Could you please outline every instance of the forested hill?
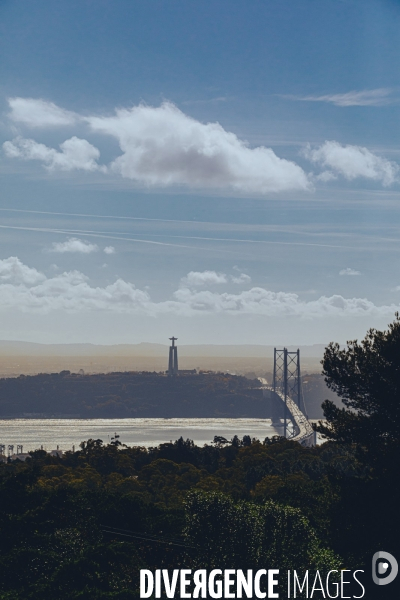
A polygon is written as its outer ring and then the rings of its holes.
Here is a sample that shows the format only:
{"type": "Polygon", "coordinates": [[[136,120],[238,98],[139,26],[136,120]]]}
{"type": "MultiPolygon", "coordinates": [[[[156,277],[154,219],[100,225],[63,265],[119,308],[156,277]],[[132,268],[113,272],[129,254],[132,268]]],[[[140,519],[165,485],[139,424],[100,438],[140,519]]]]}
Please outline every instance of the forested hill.
{"type": "Polygon", "coordinates": [[[0,416],[47,416],[78,415],[82,418],[123,417],[242,417],[267,418],[266,407],[258,380],[250,380],[240,376],[212,373],[202,373],[195,375],[182,375],[173,379],[159,373],[137,372],[124,372],[107,374],[81,375],[64,371],[60,373],[0,379],[0,416]]]}
{"type": "MultiPolygon", "coordinates": [[[[263,398],[258,379],[251,380],[245,377],[219,373],[201,373],[196,375],[184,374],[172,379],[160,373],[142,372],[120,372],[104,374],[81,375],[67,371],[58,373],[0,379],[0,417],[53,417],[108,418],[141,417],[178,418],[209,418],[214,417],[271,418],[269,403],[263,398]]],[[[323,418],[321,404],[327,397],[338,400],[326,387],[320,374],[305,377],[303,386],[307,411],[310,418],[323,418]]]]}

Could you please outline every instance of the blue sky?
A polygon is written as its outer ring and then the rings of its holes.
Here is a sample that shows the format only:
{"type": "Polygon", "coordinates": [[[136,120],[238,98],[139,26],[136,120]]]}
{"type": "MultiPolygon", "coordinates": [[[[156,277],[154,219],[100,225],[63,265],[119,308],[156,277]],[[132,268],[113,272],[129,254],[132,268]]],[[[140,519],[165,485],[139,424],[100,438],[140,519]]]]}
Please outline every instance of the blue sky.
{"type": "Polygon", "coordinates": [[[184,343],[310,344],[361,337],[370,326],[385,327],[400,306],[399,240],[400,214],[400,87],[398,66],[400,57],[400,2],[393,0],[234,0],[206,2],[202,0],[95,0],[37,0],[33,3],[3,0],[0,6],[0,135],[1,139],[0,256],[0,338],[47,342],[137,343],[143,341],[164,342],[173,333],[184,343]]]}

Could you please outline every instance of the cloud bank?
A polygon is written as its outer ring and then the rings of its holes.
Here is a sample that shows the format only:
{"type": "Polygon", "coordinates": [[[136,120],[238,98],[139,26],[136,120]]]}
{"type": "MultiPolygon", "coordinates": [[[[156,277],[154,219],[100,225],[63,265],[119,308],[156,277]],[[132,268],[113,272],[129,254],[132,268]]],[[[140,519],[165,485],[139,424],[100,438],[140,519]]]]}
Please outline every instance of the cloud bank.
{"type": "Polygon", "coordinates": [[[287,190],[310,190],[310,183],[306,174],[297,164],[278,157],[271,149],[263,147],[250,148],[234,134],[226,131],[217,123],[204,124],[186,115],[171,103],[166,102],[157,108],[141,105],[128,109],[119,109],[113,117],[89,117],[87,120],[93,131],[109,135],[117,139],[123,154],[112,163],[111,168],[124,177],[149,185],[161,186],[176,185],[188,185],[195,187],[229,188],[235,191],[262,194],[287,190]]]}
{"type": "Polygon", "coordinates": [[[76,270],[60,274],[49,278],[35,270],[27,267],[16,257],[0,260],[0,305],[2,309],[15,308],[25,312],[38,311],[42,313],[47,313],[53,310],[79,311],[92,310],[112,310],[118,312],[129,312],[148,311],[151,303],[147,292],[135,289],[134,284],[118,279],[112,284],[104,287],[94,287],[89,284],[89,279],[82,273],[76,270]]]}
{"type": "Polygon", "coordinates": [[[46,276],[38,271],[34,268],[31,268],[25,265],[16,257],[10,257],[0,261],[0,284],[20,285],[29,286],[34,286],[46,280],[46,276]]]}
{"type": "MultiPolygon", "coordinates": [[[[312,185],[303,169],[294,162],[280,158],[270,148],[262,147],[250,148],[246,143],[217,123],[204,124],[186,115],[173,104],[166,102],[158,107],[139,105],[129,109],[118,109],[114,116],[95,116],[83,117],[40,99],[13,98],[8,100],[11,110],[9,117],[13,122],[32,127],[40,127],[73,125],[79,122],[88,124],[91,131],[111,136],[117,140],[123,153],[110,164],[111,171],[142,185],[159,187],[174,186],[187,186],[193,188],[207,188],[262,195],[289,190],[312,190],[312,185]]],[[[8,157],[29,160],[40,160],[51,170],[65,170],[82,169],[87,171],[106,170],[96,163],[101,153],[86,140],[74,137],[60,144],[61,152],[30,139],[19,137],[4,143],[3,148],[8,157]]]]}
{"type": "Polygon", "coordinates": [[[364,147],[351,145],[342,145],[335,141],[327,141],[322,145],[314,150],[308,145],[303,152],[304,156],[314,163],[319,164],[332,170],[350,180],[361,177],[381,182],[385,187],[399,181],[398,176],[400,169],[397,164],[384,158],[377,156],[364,147]]]}
{"type": "Polygon", "coordinates": [[[377,307],[371,301],[361,298],[345,298],[339,294],[328,297],[322,296],[317,300],[305,302],[300,300],[298,294],[282,292],[275,292],[258,287],[254,287],[236,294],[220,293],[209,291],[195,291],[188,288],[181,288],[174,293],[174,297],[178,305],[180,313],[188,315],[203,313],[213,314],[217,313],[261,315],[273,317],[296,316],[302,318],[322,318],[338,316],[347,316],[391,315],[398,308],[394,305],[377,307]]]}
{"type": "Polygon", "coordinates": [[[15,309],[25,312],[34,312],[47,313],[54,310],[63,310],[71,312],[94,311],[108,311],[157,317],[169,314],[185,317],[210,314],[253,315],[273,317],[283,317],[294,316],[304,319],[315,319],[336,317],[392,316],[395,311],[399,309],[399,305],[378,306],[364,298],[345,298],[341,295],[323,296],[313,301],[302,301],[297,294],[271,291],[260,287],[255,287],[234,294],[186,287],[182,285],[174,293],[172,299],[156,302],[152,301],[147,291],[137,289],[133,283],[118,279],[113,283],[104,287],[91,285],[88,277],[76,270],[48,277],[44,274],[24,264],[15,256],[0,261],[0,310],[15,309]]]}
{"type": "Polygon", "coordinates": [[[86,140],[74,136],[60,144],[61,152],[35,141],[36,140],[18,137],[11,141],[4,142],[3,147],[5,154],[11,158],[19,158],[25,160],[38,160],[44,163],[47,169],[51,171],[57,170],[68,171],[76,170],[93,171],[105,171],[107,167],[98,165],[97,161],[100,156],[100,151],[86,140]]]}
{"type": "MultiPolygon", "coordinates": [[[[349,180],[361,177],[379,182],[388,187],[398,181],[399,165],[374,154],[365,147],[340,144],[334,141],[327,141],[318,148],[307,147],[302,153],[305,158],[324,167],[324,171],[316,175],[308,174],[295,162],[278,157],[272,149],[262,146],[251,148],[233,133],[225,130],[219,123],[203,123],[187,115],[171,102],[165,102],[157,108],[141,104],[128,109],[117,109],[112,116],[82,116],[41,99],[13,98],[9,100],[10,110],[9,117],[15,123],[36,128],[79,125],[88,127],[90,132],[112,137],[118,142],[121,152],[108,166],[98,164],[101,152],[87,140],[73,136],[60,144],[60,151],[31,139],[20,136],[3,144],[4,153],[10,158],[41,161],[49,171],[97,171],[112,173],[142,186],[163,188],[173,186],[264,196],[273,193],[292,191],[313,191],[313,183],[320,181],[327,183],[340,175],[349,180]]],[[[385,88],[325,96],[299,98],[317,101],[328,101],[343,106],[383,102],[391,91],[385,88]]]]}

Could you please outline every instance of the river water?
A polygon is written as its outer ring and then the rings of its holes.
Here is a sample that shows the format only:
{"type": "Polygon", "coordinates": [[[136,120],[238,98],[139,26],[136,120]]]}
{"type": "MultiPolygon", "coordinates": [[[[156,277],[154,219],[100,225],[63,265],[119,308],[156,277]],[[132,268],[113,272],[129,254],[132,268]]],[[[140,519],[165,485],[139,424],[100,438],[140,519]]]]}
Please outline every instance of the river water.
{"type": "Polygon", "coordinates": [[[22,444],[24,453],[42,447],[49,452],[58,446],[62,451],[71,450],[74,445],[77,450],[79,443],[90,438],[101,439],[107,444],[116,432],[121,442],[130,446],[135,445],[149,447],[176,440],[182,437],[192,439],[196,444],[201,446],[212,441],[215,435],[223,436],[229,440],[236,434],[241,439],[245,434],[260,439],[283,433],[273,428],[270,419],[257,419],[177,418],[173,419],[151,418],[140,418],[136,419],[12,419],[0,420],[0,444],[8,445],[13,444],[15,453],[17,444],[22,444]]]}

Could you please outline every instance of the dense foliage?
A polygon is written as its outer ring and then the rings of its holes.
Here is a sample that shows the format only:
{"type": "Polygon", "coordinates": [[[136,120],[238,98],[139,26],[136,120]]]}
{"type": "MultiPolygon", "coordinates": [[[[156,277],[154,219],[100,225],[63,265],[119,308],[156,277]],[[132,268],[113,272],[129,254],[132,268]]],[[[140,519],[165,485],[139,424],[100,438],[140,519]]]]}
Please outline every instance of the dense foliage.
{"type": "Polygon", "coordinates": [[[279,561],[281,568],[292,567],[324,570],[342,564],[356,568],[383,544],[387,548],[389,531],[362,532],[367,514],[358,519],[354,500],[371,490],[368,469],[358,461],[353,448],[331,443],[309,449],[281,438],[267,439],[262,443],[245,436],[241,441],[236,437],[229,442],[218,436],[212,444],[197,448],[190,440],[180,440],[149,449],[112,444],[104,446],[100,440],[87,440],[78,452],[66,454],[63,458],[52,457],[38,450],[24,463],[0,464],[0,598],[14,600],[44,599],[60,600],[138,597],[139,568],[170,568],[224,565],[254,568],[266,561],[279,561]]]}
{"type": "MultiPolygon", "coordinates": [[[[190,515],[185,531],[188,540],[199,548],[194,557],[194,568],[205,569],[262,569],[275,564],[284,573],[289,569],[303,572],[307,570],[327,573],[331,570],[340,570],[341,560],[331,551],[322,547],[308,519],[297,509],[282,505],[271,500],[261,504],[243,501],[236,503],[228,496],[216,493],[203,493],[195,491],[188,495],[186,505],[187,514],[190,515]]],[[[286,584],[282,579],[280,593],[285,594],[286,584]]]]}

